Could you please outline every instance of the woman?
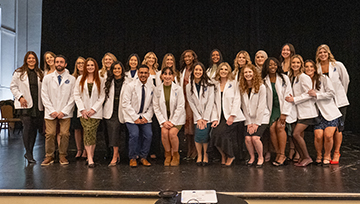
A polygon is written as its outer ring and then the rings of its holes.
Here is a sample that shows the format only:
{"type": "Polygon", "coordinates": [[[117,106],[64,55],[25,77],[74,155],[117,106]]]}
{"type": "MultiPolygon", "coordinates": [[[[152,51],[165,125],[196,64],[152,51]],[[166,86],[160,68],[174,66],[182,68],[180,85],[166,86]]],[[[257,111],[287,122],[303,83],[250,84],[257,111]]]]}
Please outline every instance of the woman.
{"type": "Polygon", "coordinates": [[[44,76],[42,71],[39,69],[39,65],[37,55],[32,51],[28,51],[25,56],[23,65],[17,69],[14,72],[10,86],[10,89],[15,98],[14,102],[15,110],[20,117],[23,125],[23,141],[26,152],[24,156],[27,159],[29,163],[34,163],[36,162],[33,156],[33,151],[34,145],[36,140],[37,130],[42,128],[43,120],[43,107],[41,99],[41,83],[44,76]]]}
{"type": "Polygon", "coordinates": [[[239,91],[236,85],[237,84],[232,74],[230,65],[225,62],[220,64],[215,76],[215,101],[211,118],[212,123],[211,127],[213,128],[210,143],[210,147],[216,146],[221,155],[221,164],[227,166],[227,167],[231,166],[235,158],[234,150],[233,149],[233,145],[236,141],[236,133],[238,122],[246,120],[240,108],[241,102],[239,91]]]}
{"type": "MultiPolygon", "coordinates": [[[[81,158],[86,158],[86,150],[83,150],[83,131],[80,120],[81,119],[77,118],[77,108],[75,105],[74,111],[74,115],[71,122],[74,132],[75,141],[77,149],[77,153],[75,157],[77,159],[81,158]]],[[[83,74],[85,60],[82,56],[78,57],[75,63],[75,66],[73,75],[76,79],[83,74]]]]}
{"type": "MultiPolygon", "coordinates": [[[[168,53],[166,54],[165,54],[163,59],[160,72],[166,67],[170,67],[172,70],[174,74],[174,82],[179,85],[180,79],[180,75],[177,69],[176,68],[176,63],[174,55],[172,53],[168,53]]],[[[161,81],[163,80],[162,78],[161,81]]]]}
{"type": "Polygon", "coordinates": [[[290,80],[292,84],[293,96],[286,96],[285,100],[296,105],[296,109],[298,121],[294,128],[293,133],[294,142],[296,149],[300,155],[300,160],[294,165],[297,166],[304,167],[308,165],[313,162],[308,152],[306,144],[304,138],[304,132],[306,128],[310,125],[316,125],[317,121],[318,112],[315,105],[315,101],[308,93],[312,88],[312,83],[311,79],[308,75],[304,74],[304,62],[301,56],[296,54],[291,59],[291,68],[289,74],[290,80]]]}
{"type": "Polygon", "coordinates": [[[272,57],[270,57],[265,61],[262,72],[262,76],[264,83],[266,87],[267,97],[267,105],[271,114],[269,122],[270,134],[271,140],[276,152],[276,158],[272,165],[277,166],[282,166],[286,160],[285,152],[287,135],[285,129],[286,120],[292,109],[292,104],[285,101],[285,97],[292,95],[292,90],[290,81],[287,75],[283,74],[283,70],[278,60],[272,57]]]}
{"type": "Polygon", "coordinates": [[[182,88],[183,88],[185,99],[186,121],[184,128],[185,128],[184,135],[185,133],[186,142],[188,147],[186,159],[190,160],[195,158],[197,155],[194,139],[193,114],[186,97],[186,85],[191,82],[190,81],[190,76],[193,70],[194,66],[193,66],[198,60],[198,58],[196,54],[193,50],[185,50],[182,54],[180,58],[180,71],[181,75],[180,82],[182,88]]]}
{"type": "Polygon", "coordinates": [[[211,51],[210,56],[210,60],[209,67],[206,72],[206,73],[211,80],[214,78],[217,69],[219,64],[222,63],[223,59],[221,52],[217,49],[215,49],[211,51]]]}
{"type": "Polygon", "coordinates": [[[139,56],[135,53],[134,53],[129,56],[125,69],[126,67],[126,71],[125,74],[126,78],[125,78],[129,83],[134,80],[138,79],[137,72],[138,69],[140,65],[140,60],[139,56]]]}
{"type": "Polygon", "coordinates": [[[337,127],[341,114],[339,110],[334,101],[335,95],[335,91],[333,87],[332,83],[329,77],[319,74],[317,70],[315,62],[311,60],[305,60],[305,73],[311,77],[313,88],[307,93],[315,99],[317,107],[320,111],[320,123],[316,124],[314,128],[314,143],[317,154],[316,161],[317,165],[323,164],[323,166],[327,166],[330,164],[331,156],[331,150],[333,146],[333,137],[337,127]],[[324,158],[322,163],[322,150],[324,149],[324,158]]]}
{"type": "Polygon", "coordinates": [[[103,115],[103,110],[102,106],[105,98],[104,85],[102,78],[100,78],[98,66],[96,62],[93,58],[87,58],[84,65],[84,70],[83,75],[77,78],[74,94],[75,101],[78,108],[78,116],[83,127],[84,133],[84,145],[87,153],[88,163],[88,168],[94,168],[95,166],[93,159],[96,143],[96,132],[103,115]]]}
{"type": "Polygon", "coordinates": [[[245,122],[245,143],[249,153],[250,157],[249,161],[246,164],[249,166],[253,165],[255,161],[255,157],[254,150],[255,149],[258,155],[256,167],[262,168],[264,162],[263,151],[263,147],[262,143],[260,139],[262,136],[269,122],[269,111],[267,107],[266,100],[266,89],[262,82],[261,77],[259,73],[256,69],[254,65],[247,65],[241,70],[240,75],[241,79],[239,84],[241,97],[241,106],[246,119],[245,122]]]}
{"type": "Polygon", "coordinates": [[[179,140],[177,135],[182,126],[185,122],[186,117],[184,113],[185,111],[185,101],[182,88],[178,85],[173,82],[174,75],[173,70],[169,67],[162,69],[161,76],[163,80],[163,84],[155,88],[153,100],[153,104],[154,112],[159,122],[161,129],[161,138],[165,151],[165,157],[164,166],[178,166],[180,162],[180,156],[178,151],[179,147],[179,140]]]}
{"type": "Polygon", "coordinates": [[[282,68],[284,73],[287,74],[290,69],[290,60],[293,55],[295,55],[295,49],[293,45],[289,43],[287,43],[282,46],[281,53],[280,57],[279,57],[282,68]]]}
{"type": "Polygon", "coordinates": [[[347,93],[348,87],[350,81],[349,76],[347,70],[344,65],[340,61],[336,61],[330,50],[329,46],[324,44],[317,47],[316,57],[316,61],[319,73],[325,74],[329,77],[332,82],[333,86],[335,89],[335,102],[339,109],[342,114],[336,131],[334,137],[334,151],[332,159],[330,164],[338,164],[340,156],[340,149],[342,141],[344,126],[345,119],[347,106],[349,106],[349,102],[347,97],[347,93]]]}
{"type": "MultiPolygon", "coordinates": [[[[158,69],[159,65],[158,63],[158,59],[154,52],[148,52],[145,56],[143,61],[142,64],[146,64],[149,68],[150,75],[148,81],[152,83],[155,87],[161,85],[160,73],[161,73],[158,69]]],[[[159,124],[155,115],[153,115],[152,122],[152,128],[153,134],[151,142],[150,153],[150,158],[155,159],[160,153],[160,144],[161,132],[159,124]]]]}
{"type": "Polygon", "coordinates": [[[233,74],[235,77],[236,81],[238,81],[239,77],[240,76],[238,76],[241,70],[244,66],[248,64],[252,64],[249,53],[247,51],[241,50],[236,56],[234,60],[234,67],[233,74]]]}
{"type": "Polygon", "coordinates": [[[261,73],[263,65],[265,61],[268,57],[267,53],[263,50],[258,50],[260,51],[257,51],[255,55],[255,59],[254,62],[255,60],[256,69],[257,69],[259,73],[261,73]]]}
{"type": "Polygon", "coordinates": [[[102,59],[102,67],[100,71],[100,77],[102,77],[106,79],[107,72],[110,68],[113,63],[113,62],[117,61],[117,58],[112,53],[108,52],[109,53],[106,53],[102,59]]]}
{"type": "Polygon", "coordinates": [[[195,134],[195,145],[197,152],[198,157],[197,158],[196,164],[200,166],[203,165],[205,166],[208,165],[208,157],[207,150],[209,139],[209,132],[211,127],[211,123],[210,118],[212,112],[214,101],[214,86],[210,83],[210,79],[206,73],[205,67],[202,63],[198,62],[194,64],[194,70],[191,75],[190,79],[190,83],[186,87],[186,92],[188,101],[193,113],[195,134]],[[204,156],[202,156],[203,152],[204,150],[204,156]]]}
{"type": "Polygon", "coordinates": [[[123,148],[122,149],[123,151],[125,144],[125,122],[123,116],[122,107],[120,103],[123,93],[125,85],[124,83],[125,79],[125,69],[122,63],[116,60],[111,66],[108,72],[107,77],[105,84],[105,99],[103,116],[106,123],[106,127],[108,131],[109,139],[109,146],[113,148],[113,156],[111,161],[109,165],[111,167],[116,166],[120,162],[119,147],[122,143],[123,148]]]}
{"type": "Polygon", "coordinates": [[[44,55],[44,71],[45,75],[49,74],[55,71],[55,56],[56,56],[53,52],[49,51],[47,51],[44,55]]]}

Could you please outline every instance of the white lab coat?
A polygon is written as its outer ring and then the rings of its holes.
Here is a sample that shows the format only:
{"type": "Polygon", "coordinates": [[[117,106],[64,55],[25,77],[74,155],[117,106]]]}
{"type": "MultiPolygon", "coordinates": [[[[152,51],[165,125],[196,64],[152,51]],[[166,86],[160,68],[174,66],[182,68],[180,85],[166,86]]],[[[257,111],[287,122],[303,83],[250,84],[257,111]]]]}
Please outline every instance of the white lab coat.
{"type": "MultiPolygon", "coordinates": [[[[281,78],[277,73],[276,75],[275,88],[278,96],[280,108],[280,113],[284,115],[287,115],[286,121],[289,123],[295,122],[297,118],[292,118],[290,114],[291,114],[292,110],[296,111],[296,110],[293,103],[288,103],[290,102],[285,101],[285,97],[292,95],[292,90],[291,83],[288,77],[284,74],[282,74],[284,81],[281,78]]],[[[264,80],[265,81],[267,101],[267,106],[269,110],[269,111],[271,115],[273,104],[273,92],[269,75],[267,75],[264,80]]]]}
{"type": "MultiPolygon", "coordinates": [[[[12,80],[10,85],[10,89],[15,98],[14,103],[15,110],[16,109],[25,109],[23,106],[22,108],[19,100],[22,95],[27,102],[27,106],[26,109],[28,108],[32,108],[33,104],[33,101],[31,95],[29,83],[29,79],[27,74],[26,71],[20,80],[20,77],[21,73],[16,71],[13,73],[12,80]]],[[[38,108],[41,112],[43,110],[43,106],[41,96],[41,92],[42,82],[41,82],[39,77],[37,77],[38,81],[38,108]]]]}
{"type": "Polygon", "coordinates": [[[333,87],[332,83],[329,77],[325,76],[321,76],[320,79],[320,90],[316,90],[314,87],[314,89],[316,92],[316,102],[317,106],[321,113],[321,114],[327,121],[331,121],[342,116],[342,115],[335,103],[335,91],[333,87]]]}
{"type": "MultiPolygon", "coordinates": [[[[109,98],[107,98],[105,104],[104,102],[103,111],[103,118],[108,119],[110,119],[113,113],[114,99],[115,86],[114,81],[114,79],[111,83],[111,85],[109,91],[109,98]]],[[[120,92],[119,102],[118,113],[119,122],[121,123],[125,123],[123,112],[122,104],[121,104],[123,100],[124,92],[126,85],[125,79],[124,81],[120,92]]]]}
{"type": "Polygon", "coordinates": [[[153,96],[153,91],[154,87],[152,82],[150,82],[148,78],[146,85],[145,83],[145,99],[144,103],[143,112],[139,114],[141,104],[142,96],[142,85],[143,85],[141,81],[137,79],[137,80],[134,81],[126,84],[124,88],[124,94],[122,102],[122,106],[124,117],[125,122],[132,123],[136,120],[141,117],[146,118],[149,124],[150,123],[152,122],[153,110],[152,100],[153,96]]]}
{"type": "Polygon", "coordinates": [[[77,78],[75,87],[74,92],[74,96],[75,100],[78,110],[77,117],[82,117],[81,111],[84,110],[88,111],[92,109],[96,112],[96,113],[89,118],[99,119],[103,119],[103,104],[105,97],[104,82],[104,78],[100,77],[100,93],[98,92],[98,88],[95,82],[94,80],[94,82],[91,93],[91,97],[90,99],[89,92],[87,82],[87,80],[85,80],[83,90],[81,93],[80,81],[83,76],[84,75],[82,75],[77,78]]]}
{"type": "Polygon", "coordinates": [[[55,119],[49,115],[54,112],[61,112],[65,114],[64,119],[73,117],[74,100],[74,96],[73,92],[75,84],[75,77],[69,74],[69,72],[65,71],[62,77],[61,83],[59,86],[58,79],[58,75],[56,71],[47,75],[43,78],[42,89],[41,95],[43,104],[45,108],[44,118],[51,120],[55,119]]]}
{"type": "MultiPolygon", "coordinates": [[[[329,78],[331,79],[335,92],[335,101],[337,105],[340,109],[340,107],[348,106],[349,102],[347,97],[347,93],[348,87],[350,81],[349,76],[347,70],[343,64],[343,63],[342,63],[338,61],[334,62],[330,62],[329,65],[329,78]]],[[[318,73],[322,74],[322,69],[320,64],[317,65],[318,69],[318,73]]]]}
{"type": "Polygon", "coordinates": [[[161,73],[160,71],[156,71],[156,74],[154,75],[150,75],[148,79],[148,81],[149,81],[155,86],[158,86],[162,84],[162,82],[160,78],[161,73]],[[155,79],[155,85],[154,84],[153,80],[155,79]]]}
{"type": "Polygon", "coordinates": [[[212,67],[209,67],[206,72],[206,73],[213,84],[215,81],[215,79],[214,78],[216,74],[216,69],[215,72],[211,75],[210,76],[212,67]]]}
{"type": "Polygon", "coordinates": [[[183,92],[183,89],[178,85],[173,82],[171,86],[170,101],[170,115],[169,119],[167,116],[167,112],[164,93],[163,84],[155,88],[153,100],[154,111],[157,118],[161,127],[162,127],[162,123],[169,121],[175,126],[180,125],[184,125],[186,120],[185,104],[185,100],[183,92]]]}
{"type": "Polygon", "coordinates": [[[231,116],[235,116],[234,122],[244,121],[245,119],[243,112],[241,110],[241,101],[239,88],[237,85],[236,81],[232,80],[228,80],[225,85],[223,92],[223,97],[221,100],[221,95],[220,82],[216,82],[215,87],[215,102],[212,113],[211,117],[211,121],[218,121],[220,124],[221,114],[221,108],[222,108],[224,116],[226,120],[231,116]]]}
{"type": "Polygon", "coordinates": [[[258,93],[255,93],[255,89],[254,88],[252,89],[250,95],[250,99],[247,92],[241,93],[241,97],[242,109],[246,119],[245,121],[245,125],[255,124],[259,126],[263,124],[267,124],[269,123],[270,115],[266,100],[266,88],[264,84],[261,84],[258,93]]]}
{"type": "Polygon", "coordinates": [[[303,73],[296,78],[295,77],[295,82],[293,83],[294,103],[296,106],[297,113],[298,119],[309,119],[314,118],[318,116],[318,112],[316,107],[315,106],[315,99],[308,94],[308,90],[312,89],[312,82],[311,78],[307,75],[303,73]]]}
{"type": "Polygon", "coordinates": [[[138,80],[138,71],[136,71],[134,77],[131,77],[131,71],[130,70],[126,72],[125,73],[125,80],[127,83],[131,83],[133,81],[138,80]]]}
{"type": "Polygon", "coordinates": [[[191,93],[191,83],[187,84],[186,89],[186,91],[187,99],[191,108],[193,113],[194,123],[195,124],[197,124],[197,121],[201,119],[205,120],[209,123],[211,119],[211,115],[214,103],[214,86],[209,86],[205,87],[205,88],[201,85],[199,95],[196,89],[195,83],[193,80],[193,93],[191,93]],[[203,91],[204,88],[204,93],[203,91]]]}
{"type": "MultiPolygon", "coordinates": [[[[185,89],[184,85],[184,81],[186,69],[185,67],[183,71],[182,72],[181,74],[180,72],[180,82],[179,83],[182,89],[185,89]]],[[[188,81],[190,82],[190,77],[192,73],[192,71],[189,75],[188,81]]]]}

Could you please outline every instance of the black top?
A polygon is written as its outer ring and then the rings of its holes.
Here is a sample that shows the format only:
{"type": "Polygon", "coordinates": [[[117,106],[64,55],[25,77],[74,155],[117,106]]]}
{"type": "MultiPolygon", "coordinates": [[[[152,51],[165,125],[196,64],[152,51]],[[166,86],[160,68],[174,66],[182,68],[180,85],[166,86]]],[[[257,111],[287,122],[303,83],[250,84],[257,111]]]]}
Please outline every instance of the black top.
{"type": "Polygon", "coordinates": [[[114,101],[113,112],[113,116],[114,114],[118,115],[118,111],[120,96],[121,91],[122,87],[124,81],[123,78],[119,78],[121,79],[114,79],[115,88],[114,95],[114,101]]]}

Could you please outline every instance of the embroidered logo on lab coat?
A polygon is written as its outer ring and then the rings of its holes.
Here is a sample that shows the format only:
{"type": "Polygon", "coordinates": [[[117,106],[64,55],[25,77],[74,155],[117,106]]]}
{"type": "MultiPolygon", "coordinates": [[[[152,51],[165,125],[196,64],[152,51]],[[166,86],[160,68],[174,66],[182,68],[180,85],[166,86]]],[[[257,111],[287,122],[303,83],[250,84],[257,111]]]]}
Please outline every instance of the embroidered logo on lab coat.
{"type": "Polygon", "coordinates": [[[65,84],[69,84],[71,82],[67,79],[65,82],[65,84]]]}
{"type": "Polygon", "coordinates": [[[333,71],[336,72],[336,68],[335,66],[333,71]]]}
{"type": "Polygon", "coordinates": [[[231,88],[232,86],[232,84],[230,84],[228,88],[231,88]]]}
{"type": "Polygon", "coordinates": [[[208,91],[207,90],[207,86],[205,87],[204,88],[204,92],[208,91]]]}

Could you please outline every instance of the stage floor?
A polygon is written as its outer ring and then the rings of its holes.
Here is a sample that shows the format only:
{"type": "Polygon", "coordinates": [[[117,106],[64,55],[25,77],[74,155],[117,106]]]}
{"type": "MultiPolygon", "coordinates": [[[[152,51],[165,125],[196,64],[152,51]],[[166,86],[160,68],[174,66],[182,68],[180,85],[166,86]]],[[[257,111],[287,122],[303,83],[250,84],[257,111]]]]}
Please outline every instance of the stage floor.
{"type": "MultiPolygon", "coordinates": [[[[104,151],[99,147],[95,154],[95,161],[97,165],[94,169],[89,169],[85,164],[84,160],[76,160],[74,156],[76,152],[73,135],[70,139],[69,153],[68,157],[70,164],[63,166],[57,162],[49,166],[41,166],[44,154],[44,137],[39,135],[34,150],[36,164],[29,164],[25,162],[21,134],[15,134],[8,137],[7,131],[2,130],[0,141],[0,189],[27,190],[33,189],[38,190],[67,190],[141,192],[155,192],[168,189],[179,191],[187,189],[196,190],[213,189],[219,192],[258,193],[300,193],[327,193],[331,196],[335,193],[360,193],[360,162],[359,158],[360,154],[359,136],[351,134],[345,134],[341,154],[340,165],[333,165],[326,167],[311,165],[305,168],[295,167],[292,163],[282,167],[275,167],[266,162],[263,168],[247,167],[244,162],[237,160],[231,168],[223,168],[218,162],[205,167],[198,167],[194,161],[181,161],[180,167],[164,167],[162,159],[150,161],[154,164],[150,167],[140,166],[136,168],[129,168],[126,158],[122,160],[121,164],[115,167],[108,167],[109,160],[103,159],[104,151]]],[[[311,156],[316,157],[313,146],[313,137],[307,133],[306,139],[311,156]]]]}

